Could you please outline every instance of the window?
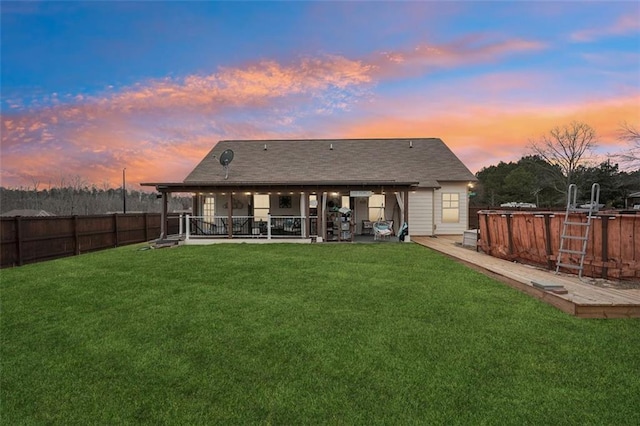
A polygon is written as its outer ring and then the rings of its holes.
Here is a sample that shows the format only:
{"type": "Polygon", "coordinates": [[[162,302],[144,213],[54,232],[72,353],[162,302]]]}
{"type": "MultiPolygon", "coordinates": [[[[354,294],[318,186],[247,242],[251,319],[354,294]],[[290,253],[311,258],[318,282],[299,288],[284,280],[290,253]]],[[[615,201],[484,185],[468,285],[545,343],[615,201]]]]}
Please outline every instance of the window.
{"type": "Polygon", "coordinates": [[[267,221],[270,206],[269,195],[265,194],[256,194],[253,196],[254,206],[254,220],[258,221],[262,220],[263,221],[267,221]]]}
{"type": "Polygon", "coordinates": [[[203,211],[203,215],[205,219],[205,220],[210,221],[214,221],[213,220],[215,213],[215,197],[213,196],[205,196],[204,198],[203,211]]]}
{"type": "Polygon", "coordinates": [[[348,196],[341,196],[341,207],[351,208],[350,207],[350,196],[346,195],[348,196]]]}
{"type": "Polygon", "coordinates": [[[310,194],[309,197],[309,207],[312,209],[317,209],[318,205],[317,195],[315,194],[310,194]]]}
{"type": "Polygon", "coordinates": [[[459,193],[442,193],[442,223],[459,223],[459,193]]]}
{"type": "Polygon", "coordinates": [[[369,220],[373,222],[377,221],[379,219],[385,219],[385,212],[384,208],[385,196],[384,194],[374,194],[369,197],[369,220]]]}

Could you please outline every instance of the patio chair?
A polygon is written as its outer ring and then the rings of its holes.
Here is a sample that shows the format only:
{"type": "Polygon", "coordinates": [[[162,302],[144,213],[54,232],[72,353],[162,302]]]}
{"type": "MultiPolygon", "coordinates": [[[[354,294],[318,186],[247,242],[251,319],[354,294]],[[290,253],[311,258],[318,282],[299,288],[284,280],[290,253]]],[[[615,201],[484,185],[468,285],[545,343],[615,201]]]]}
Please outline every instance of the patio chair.
{"type": "Polygon", "coordinates": [[[374,233],[374,240],[378,240],[389,239],[393,234],[393,221],[386,221],[380,220],[376,222],[372,226],[374,233]]]}
{"type": "Polygon", "coordinates": [[[300,232],[301,228],[301,220],[298,218],[288,218],[284,220],[283,230],[287,233],[290,234],[295,234],[300,232]]]}

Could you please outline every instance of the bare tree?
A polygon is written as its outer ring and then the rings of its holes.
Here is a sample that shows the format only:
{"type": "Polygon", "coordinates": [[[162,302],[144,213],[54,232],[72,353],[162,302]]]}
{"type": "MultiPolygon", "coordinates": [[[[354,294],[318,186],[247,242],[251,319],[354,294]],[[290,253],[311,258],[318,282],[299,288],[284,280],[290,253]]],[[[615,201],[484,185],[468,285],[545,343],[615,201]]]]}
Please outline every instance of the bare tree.
{"type": "Polygon", "coordinates": [[[32,178],[34,197],[34,209],[38,210],[40,209],[40,205],[38,195],[38,190],[40,183],[36,178],[32,178]]]}
{"type": "Polygon", "coordinates": [[[586,123],[574,121],[567,125],[553,128],[549,133],[541,136],[539,140],[535,141],[530,141],[530,149],[537,155],[553,166],[557,166],[561,175],[557,176],[557,180],[562,183],[562,187],[554,185],[556,190],[565,193],[572,180],[575,170],[587,159],[585,158],[596,146],[596,133],[594,129],[586,123]]]}
{"type": "Polygon", "coordinates": [[[621,140],[629,142],[629,149],[613,156],[613,157],[629,169],[640,169],[640,131],[633,126],[626,122],[624,122],[620,125],[619,136],[621,140]]]}

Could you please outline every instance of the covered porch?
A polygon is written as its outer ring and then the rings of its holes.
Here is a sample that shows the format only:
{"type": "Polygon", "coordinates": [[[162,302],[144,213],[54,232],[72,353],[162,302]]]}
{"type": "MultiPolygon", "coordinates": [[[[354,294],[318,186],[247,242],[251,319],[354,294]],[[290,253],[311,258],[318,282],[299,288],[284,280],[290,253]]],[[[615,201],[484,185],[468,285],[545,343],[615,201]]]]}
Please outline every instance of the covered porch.
{"type": "Polygon", "coordinates": [[[248,186],[230,185],[146,184],[155,186],[163,200],[162,204],[161,239],[167,238],[168,198],[174,193],[192,193],[191,214],[182,215],[180,221],[180,235],[187,241],[214,239],[288,240],[292,239],[309,240],[320,242],[341,242],[361,240],[365,238],[374,239],[373,223],[384,220],[391,225],[394,237],[408,220],[409,193],[416,183],[410,182],[377,182],[352,184],[338,183],[331,185],[254,185],[248,186]]]}

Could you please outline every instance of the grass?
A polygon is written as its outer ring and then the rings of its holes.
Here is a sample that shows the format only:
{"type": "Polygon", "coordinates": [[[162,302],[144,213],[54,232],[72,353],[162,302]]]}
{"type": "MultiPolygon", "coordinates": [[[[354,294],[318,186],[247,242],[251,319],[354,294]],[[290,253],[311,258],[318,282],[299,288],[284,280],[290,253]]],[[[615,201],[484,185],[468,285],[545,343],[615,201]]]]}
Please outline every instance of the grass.
{"type": "Polygon", "coordinates": [[[416,244],[223,245],[154,250],[127,247],[1,271],[1,422],[5,424],[515,424],[640,424],[640,320],[578,320],[416,244]]]}

